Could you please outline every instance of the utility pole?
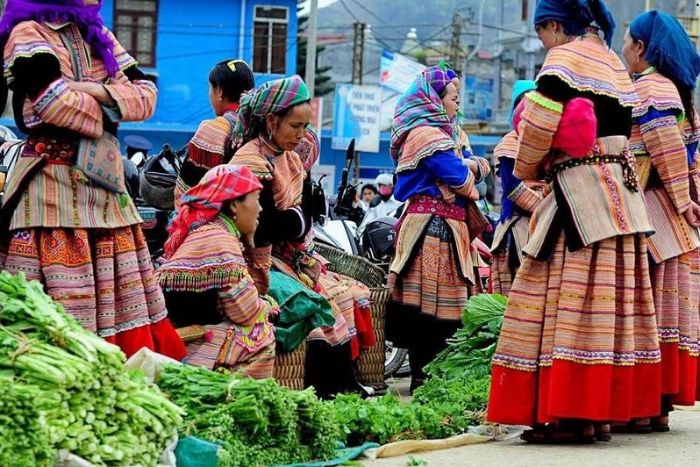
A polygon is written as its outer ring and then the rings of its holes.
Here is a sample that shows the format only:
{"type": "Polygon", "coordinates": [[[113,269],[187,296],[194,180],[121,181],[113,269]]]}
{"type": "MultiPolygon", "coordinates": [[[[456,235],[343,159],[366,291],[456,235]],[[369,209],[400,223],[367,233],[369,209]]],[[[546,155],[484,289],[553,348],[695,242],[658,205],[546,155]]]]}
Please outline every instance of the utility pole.
{"type": "Polygon", "coordinates": [[[460,42],[462,27],[462,21],[460,16],[458,12],[455,12],[453,16],[452,23],[452,35],[450,44],[449,55],[449,61],[452,66],[457,66],[461,53],[460,46],[460,42]]]}
{"type": "MultiPolygon", "coordinates": [[[[366,23],[356,22],[354,24],[353,50],[352,59],[352,84],[356,84],[361,85],[363,81],[363,67],[364,45],[366,23]]],[[[358,150],[355,153],[354,176],[354,180],[359,179],[360,158],[358,150]]]]}
{"type": "Polygon", "coordinates": [[[306,83],[308,87],[312,98],[314,96],[317,52],[317,20],[318,0],[310,0],[310,5],[309,20],[307,30],[307,42],[305,74],[306,83]]]}
{"type": "Polygon", "coordinates": [[[357,22],[354,25],[353,51],[352,60],[352,84],[362,84],[363,78],[363,66],[364,44],[365,29],[366,25],[365,23],[357,22]]]}

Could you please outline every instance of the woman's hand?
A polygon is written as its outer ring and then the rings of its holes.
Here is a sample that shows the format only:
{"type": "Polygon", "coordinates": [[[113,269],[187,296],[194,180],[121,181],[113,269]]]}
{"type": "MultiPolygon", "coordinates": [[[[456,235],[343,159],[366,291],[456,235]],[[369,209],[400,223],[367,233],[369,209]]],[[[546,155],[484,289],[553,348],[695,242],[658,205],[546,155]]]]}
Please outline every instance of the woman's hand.
{"type": "Polygon", "coordinates": [[[700,227],[700,205],[696,204],[695,202],[691,202],[690,206],[687,210],[682,213],[688,223],[694,228],[700,227]]]}
{"type": "Polygon", "coordinates": [[[466,159],[463,159],[463,164],[468,167],[471,172],[475,175],[478,175],[479,171],[479,167],[478,163],[468,158],[464,158],[466,159]]]}
{"type": "Polygon", "coordinates": [[[93,97],[99,102],[108,106],[114,106],[115,102],[104,86],[98,83],[83,81],[85,82],[68,81],[67,84],[72,91],[85,93],[93,97]]]}

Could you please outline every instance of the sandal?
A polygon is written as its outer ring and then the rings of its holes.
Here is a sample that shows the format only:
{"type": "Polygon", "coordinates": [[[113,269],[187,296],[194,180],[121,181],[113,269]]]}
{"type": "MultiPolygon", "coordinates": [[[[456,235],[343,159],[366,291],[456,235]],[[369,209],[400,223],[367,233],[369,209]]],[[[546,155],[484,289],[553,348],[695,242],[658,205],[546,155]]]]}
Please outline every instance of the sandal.
{"type": "Polygon", "coordinates": [[[553,424],[547,425],[528,430],[526,430],[520,437],[522,440],[532,444],[593,444],[596,440],[595,434],[592,425],[581,426],[579,429],[563,429],[553,424]]]}
{"type": "Polygon", "coordinates": [[[595,432],[595,437],[597,441],[605,442],[609,442],[612,438],[611,433],[611,424],[597,424],[594,426],[595,432]]]}
{"type": "Polygon", "coordinates": [[[656,417],[651,419],[651,428],[653,432],[661,433],[665,433],[670,431],[669,423],[669,419],[668,415],[661,415],[663,416],[656,417]]]}
{"type": "Polygon", "coordinates": [[[647,434],[652,433],[652,425],[649,419],[640,419],[638,420],[632,420],[625,424],[612,424],[610,432],[613,433],[636,434],[647,434]]]}

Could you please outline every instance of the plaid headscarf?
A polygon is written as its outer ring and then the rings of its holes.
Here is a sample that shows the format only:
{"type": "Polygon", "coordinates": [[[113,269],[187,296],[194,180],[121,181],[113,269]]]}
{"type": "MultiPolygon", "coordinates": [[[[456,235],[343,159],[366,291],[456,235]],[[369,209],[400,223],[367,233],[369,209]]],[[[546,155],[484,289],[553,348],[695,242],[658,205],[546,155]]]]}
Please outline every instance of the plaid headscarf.
{"type": "Polygon", "coordinates": [[[646,46],[645,59],[663,75],[687,87],[694,89],[696,85],[696,81],[700,72],[700,56],[684,28],[677,19],[670,15],[653,9],[638,16],[631,23],[629,29],[631,37],[637,41],[642,40],[646,46]]]}
{"type": "Polygon", "coordinates": [[[439,94],[456,76],[455,72],[450,73],[451,70],[444,70],[439,66],[432,66],[422,71],[407,91],[402,95],[397,104],[391,130],[392,134],[390,150],[390,155],[394,160],[398,160],[400,150],[410,131],[420,126],[431,126],[441,128],[448,134],[450,138],[454,138],[455,127],[453,122],[447,114],[439,94]]]}
{"type": "Polygon", "coordinates": [[[246,143],[254,138],[255,124],[257,120],[271,113],[276,113],[310,100],[310,93],[306,84],[300,76],[296,75],[291,77],[267,82],[255,90],[243,94],[240,101],[240,107],[238,113],[239,120],[234,132],[236,141],[238,146],[246,143]]]}
{"type": "Polygon", "coordinates": [[[261,190],[262,186],[258,179],[247,167],[229,164],[225,164],[213,168],[207,172],[199,183],[183,194],[177,214],[168,230],[170,236],[164,246],[166,258],[170,258],[184,241],[189,233],[197,228],[210,222],[216,218],[227,201],[231,201],[257,190],[261,190]]]}

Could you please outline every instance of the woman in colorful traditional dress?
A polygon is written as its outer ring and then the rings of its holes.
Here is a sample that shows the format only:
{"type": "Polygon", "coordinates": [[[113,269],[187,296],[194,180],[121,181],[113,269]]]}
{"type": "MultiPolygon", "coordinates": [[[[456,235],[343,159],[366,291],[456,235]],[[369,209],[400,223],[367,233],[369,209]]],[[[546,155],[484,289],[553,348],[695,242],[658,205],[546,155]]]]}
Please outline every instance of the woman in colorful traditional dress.
{"type": "Polygon", "coordinates": [[[466,139],[460,135],[454,121],[459,107],[458,88],[453,81],[457,75],[435,65],[421,73],[398,103],[392,127],[391,155],[396,164],[397,183],[394,196],[400,201],[409,201],[401,220],[396,243],[396,254],[390,266],[389,283],[391,298],[387,311],[387,337],[396,346],[408,349],[412,376],[411,390],[421,385],[425,377],[423,369],[446,345],[446,340],[459,328],[467,299],[479,286],[470,242],[481,232],[468,226],[484,225],[484,219],[473,202],[479,198],[475,184],[490,171],[488,162],[465,149],[466,139]]]}
{"type": "Polygon", "coordinates": [[[126,192],[118,144],[115,136],[119,121],[142,121],[153,115],[157,94],[156,86],[146,79],[136,63],[104,25],[99,12],[101,3],[96,0],[9,0],[0,24],[0,41],[3,45],[5,80],[1,81],[7,96],[7,84],[13,91],[13,106],[16,124],[28,135],[26,146],[8,181],[2,215],[8,217],[10,237],[2,268],[43,282],[47,292],[86,328],[120,347],[129,356],[144,346],[178,359],[185,355],[185,347],[168,320],[162,292],[158,286],[136,208],[126,192]],[[106,163],[116,178],[104,179],[85,166],[86,156],[95,156],[95,164],[106,163]]]}
{"type": "Polygon", "coordinates": [[[700,56],[680,23],[669,14],[651,10],[633,20],[625,37],[624,56],[641,102],[633,111],[633,124],[630,146],[638,161],[640,184],[644,190],[649,218],[656,232],[649,240],[649,250],[652,261],[651,274],[662,359],[662,390],[664,397],[661,416],[650,420],[637,420],[631,428],[636,431],[668,431],[668,414],[674,404],[693,405],[698,397],[698,358],[700,331],[700,242],[697,229],[700,219],[695,163],[700,133],[700,122],[693,104],[694,89],[700,70],[700,56]]]}
{"type": "Polygon", "coordinates": [[[295,150],[307,135],[307,127],[311,118],[308,87],[298,75],[288,78],[265,83],[256,91],[246,94],[241,100],[237,133],[239,148],[232,159],[232,163],[249,167],[262,183],[261,204],[263,208],[255,238],[256,247],[271,247],[274,267],[316,291],[329,300],[336,316],[335,327],[316,328],[310,335],[307,350],[306,380],[323,396],[356,389],[351,361],[359,355],[360,347],[370,346],[373,342],[360,342],[356,328],[356,316],[365,323],[369,316],[369,290],[352,280],[324,270],[323,259],[312,252],[313,238],[311,214],[313,210],[310,178],[305,163],[295,150]]]}
{"type": "Polygon", "coordinates": [[[241,95],[255,87],[255,80],[253,72],[247,63],[242,60],[225,60],[217,64],[210,72],[208,77],[209,87],[209,99],[216,118],[203,121],[188,145],[187,152],[187,157],[183,164],[176,184],[175,195],[176,208],[182,194],[200,181],[205,173],[210,169],[221,164],[228,163],[233,155],[233,133],[237,120],[237,113],[241,95]]]}
{"type": "Polygon", "coordinates": [[[616,25],[605,4],[598,0],[539,0],[535,13],[535,30],[549,53],[537,78],[537,90],[526,94],[519,131],[519,147],[513,174],[523,180],[548,178],[551,190],[533,214],[531,235],[525,250],[526,256],[513,283],[498,345],[493,359],[492,382],[487,418],[491,422],[533,426],[521,437],[531,443],[575,443],[609,439],[610,422],[628,422],[631,418],[656,416],[660,409],[661,364],[647,254],[647,234],[652,231],[637,180],[634,159],[628,149],[632,110],[638,103],[635,89],[621,61],[609,46],[616,25]],[[590,141],[568,147],[580,132],[573,132],[563,116],[578,117],[582,112],[567,112],[571,104],[587,103],[594,114],[590,141]]]}
{"type": "Polygon", "coordinates": [[[243,369],[246,374],[254,378],[273,377],[275,334],[268,318],[277,308],[270,300],[262,297],[266,292],[270,263],[270,256],[260,256],[252,244],[260,210],[259,197],[262,186],[256,177],[248,168],[234,165],[220,165],[208,171],[199,183],[185,193],[169,231],[171,235],[165,245],[165,263],[157,272],[161,286],[165,291],[173,323],[179,326],[203,325],[207,332],[207,337],[188,344],[187,363],[213,369],[221,367],[233,370],[243,369]]]}
{"type": "MultiPolygon", "coordinates": [[[[516,130],[510,130],[501,140],[494,150],[496,170],[501,182],[502,192],[501,215],[494,233],[492,245],[493,258],[491,267],[494,292],[505,296],[509,294],[513,279],[523,259],[522,251],[528,241],[530,217],[532,213],[542,200],[542,191],[535,188],[540,182],[523,181],[512,174],[518,149],[518,135],[516,130]]],[[[536,88],[535,81],[521,80],[514,83],[510,119],[512,125],[514,109],[519,103],[526,93],[536,88]]]]}

